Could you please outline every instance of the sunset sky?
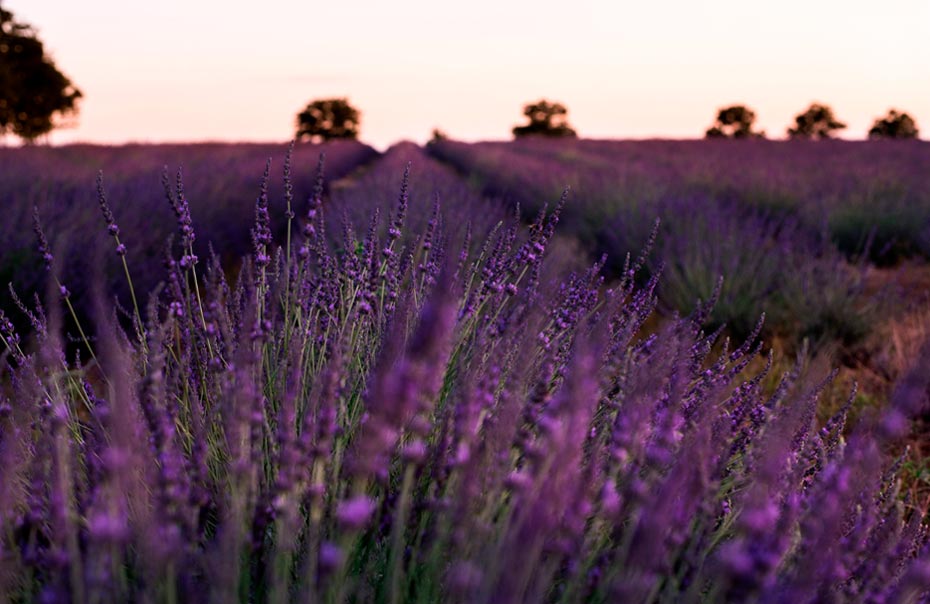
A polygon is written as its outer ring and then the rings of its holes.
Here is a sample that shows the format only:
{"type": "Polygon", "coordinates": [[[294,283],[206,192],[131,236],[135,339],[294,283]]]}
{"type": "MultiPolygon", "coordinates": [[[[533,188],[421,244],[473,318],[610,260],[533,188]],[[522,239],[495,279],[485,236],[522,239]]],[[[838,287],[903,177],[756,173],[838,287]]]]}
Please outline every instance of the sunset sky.
{"type": "Polygon", "coordinates": [[[785,0],[777,2],[575,0],[571,2],[492,0],[449,2],[418,0],[320,2],[215,0],[160,0],[155,3],[119,0],[3,0],[19,20],[34,24],[60,68],[85,93],[76,127],[53,133],[52,142],[98,142],[235,140],[283,141],[293,135],[295,114],[311,99],[346,95],[362,112],[361,139],[382,148],[401,139],[425,141],[436,126],[458,140],[509,139],[511,127],[521,121],[522,104],[544,97],[567,104],[570,122],[582,136],[601,138],[700,138],[721,105],[744,102],[757,111],[758,125],[772,137],[782,137],[792,118],[812,101],[827,102],[848,126],[844,138],[863,138],[873,120],[893,106],[908,111],[928,135],[930,129],[930,4],[927,0],[785,0]]]}

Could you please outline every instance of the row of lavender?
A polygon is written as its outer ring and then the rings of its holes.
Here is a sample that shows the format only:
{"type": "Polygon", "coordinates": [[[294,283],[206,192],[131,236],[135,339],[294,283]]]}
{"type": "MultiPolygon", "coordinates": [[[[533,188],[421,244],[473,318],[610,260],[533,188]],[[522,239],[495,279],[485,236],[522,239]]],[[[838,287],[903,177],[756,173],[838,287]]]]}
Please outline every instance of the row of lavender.
{"type": "Polygon", "coordinates": [[[487,187],[514,196],[524,204],[520,191],[558,192],[567,185],[576,187],[590,226],[610,218],[619,209],[645,205],[647,210],[665,201],[677,199],[705,199],[734,203],[777,216],[793,213],[807,231],[822,231],[848,255],[859,254],[871,228],[877,227],[876,244],[871,251],[876,261],[893,262],[905,255],[930,255],[930,231],[926,222],[930,208],[930,145],[921,141],[711,141],[618,141],[576,140],[556,141],[536,138],[506,143],[465,144],[441,140],[429,149],[483,177],[487,187]]]}
{"type": "Polygon", "coordinates": [[[467,144],[443,140],[429,146],[432,153],[465,172],[483,191],[515,201],[530,211],[568,185],[574,190],[565,217],[565,232],[579,237],[589,248],[608,253],[615,263],[647,241],[657,217],[662,221],[660,244],[652,267],[664,266],[662,298],[667,307],[686,312],[697,298],[708,298],[721,274],[725,278],[722,296],[712,317],[738,334],[747,334],[761,308],[767,311],[771,330],[793,342],[806,338],[835,340],[849,347],[867,334],[871,301],[862,296],[862,276],[846,261],[865,257],[878,264],[891,264],[909,256],[930,257],[930,145],[922,142],[766,141],[555,141],[539,139],[504,143],[467,144]]]}
{"type": "MultiPolygon", "coordinates": [[[[740,346],[716,345],[720,334],[701,331],[712,307],[703,304],[692,316],[643,330],[656,306],[657,276],[636,285],[645,257],[626,266],[617,282],[605,289],[601,263],[565,274],[578,260],[554,244],[562,204],[538,214],[528,229],[472,194],[414,148],[401,146],[325,204],[320,184],[305,203],[295,200],[289,159],[278,204],[299,212],[275,245],[268,170],[254,205],[253,248],[232,283],[215,255],[199,257],[191,247],[201,225],[179,178],[168,191],[179,225],[163,287],[124,333],[99,292],[80,360],[66,359],[61,328],[68,301],[33,311],[29,337],[0,320],[6,368],[0,416],[0,591],[13,601],[470,602],[930,601],[930,545],[921,504],[898,497],[897,467],[886,454],[908,431],[908,418],[927,409],[930,346],[896,390],[887,413],[846,427],[846,407],[820,429],[814,422],[818,395],[826,379],[799,368],[782,376],[773,394],[761,387],[772,365],[746,373],[760,353],[758,326],[740,346]],[[401,193],[387,206],[386,177],[401,193]],[[352,214],[376,215],[383,217],[352,226],[352,214]],[[415,161],[411,181],[401,171],[407,160],[415,161]]],[[[108,262],[133,268],[138,246],[115,236],[108,262]]],[[[60,257],[42,236],[39,255],[54,280],[60,257]]],[[[118,234],[122,212],[100,199],[107,231],[118,234]]]]}
{"type": "MultiPolygon", "coordinates": [[[[0,149],[0,203],[5,210],[0,232],[3,248],[0,258],[0,284],[5,292],[9,282],[26,300],[41,287],[41,262],[34,255],[33,210],[37,207],[58,252],[61,277],[69,282],[74,303],[82,311],[89,307],[88,285],[96,279],[104,279],[107,290],[128,294],[122,270],[106,271],[102,259],[108,250],[92,234],[98,230],[99,214],[95,181],[99,171],[103,171],[106,188],[121,219],[122,237],[133,246],[137,289],[146,293],[162,279],[166,243],[174,227],[174,215],[166,202],[160,181],[168,163],[172,181],[180,167],[188,178],[188,190],[199,224],[199,238],[194,244],[195,253],[205,258],[210,241],[231,265],[248,250],[254,203],[248,191],[268,156],[280,152],[280,144],[201,144],[193,145],[131,145],[116,147],[77,145],[58,148],[38,147],[0,149]]],[[[377,155],[372,148],[353,142],[338,142],[320,146],[300,145],[295,150],[295,158],[303,164],[313,166],[320,151],[327,153],[330,177],[339,178],[377,155]]],[[[283,205],[279,182],[273,183],[274,232],[282,233],[286,211],[283,205]]],[[[305,197],[313,190],[313,169],[295,175],[293,185],[298,195],[305,197]]],[[[11,312],[11,305],[0,301],[0,309],[11,312]]]]}

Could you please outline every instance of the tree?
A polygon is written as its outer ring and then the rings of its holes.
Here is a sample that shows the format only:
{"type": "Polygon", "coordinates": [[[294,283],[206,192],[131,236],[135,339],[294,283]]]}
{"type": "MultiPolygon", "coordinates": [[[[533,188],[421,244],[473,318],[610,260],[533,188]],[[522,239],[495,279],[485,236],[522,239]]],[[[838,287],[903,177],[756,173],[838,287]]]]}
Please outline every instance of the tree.
{"type": "Polygon", "coordinates": [[[751,131],[756,117],[755,112],[743,105],[733,105],[719,110],[714,125],[706,131],[705,138],[759,138],[764,137],[764,133],[751,131]]]}
{"type": "Polygon", "coordinates": [[[790,138],[817,139],[826,139],[831,138],[835,131],[846,128],[846,124],[837,120],[830,107],[819,103],[813,103],[806,111],[796,116],[795,120],[796,124],[793,128],[789,128],[787,132],[790,138]]]}
{"type": "Polygon", "coordinates": [[[308,104],[297,116],[297,129],[296,138],[300,140],[306,138],[313,142],[324,141],[335,139],[356,139],[359,133],[360,119],[360,114],[358,110],[351,106],[346,98],[333,98],[316,100],[308,104]]]}
{"type": "Polygon", "coordinates": [[[891,109],[885,118],[876,119],[868,134],[870,138],[912,139],[917,138],[919,132],[915,120],[906,113],[891,109]]]}
{"type": "Polygon", "coordinates": [[[559,102],[551,103],[544,99],[535,103],[531,103],[524,106],[523,114],[529,119],[529,123],[522,126],[517,126],[512,129],[514,136],[518,138],[526,136],[535,135],[550,137],[577,137],[576,131],[567,124],[567,108],[559,102]]]}
{"type": "Polygon", "coordinates": [[[29,25],[16,21],[12,13],[0,7],[0,137],[10,132],[28,142],[33,142],[56,127],[54,117],[77,113],[77,102],[83,94],[56,67],[53,61],[46,55],[43,43],[37,38],[35,30],[29,25]]]}

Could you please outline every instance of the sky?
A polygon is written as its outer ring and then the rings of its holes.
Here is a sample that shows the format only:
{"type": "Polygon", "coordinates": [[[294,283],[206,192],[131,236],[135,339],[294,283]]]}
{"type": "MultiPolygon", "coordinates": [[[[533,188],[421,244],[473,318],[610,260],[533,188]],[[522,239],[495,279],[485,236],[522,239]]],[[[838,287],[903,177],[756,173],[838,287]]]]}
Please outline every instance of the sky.
{"type": "Polygon", "coordinates": [[[400,140],[426,141],[435,127],[461,141],[510,139],[510,128],[522,122],[522,105],[543,98],[564,103],[578,135],[593,138],[699,138],[722,106],[739,103],[755,109],[758,127],[776,139],[812,101],[828,103],[848,128],[841,137],[863,139],[875,118],[893,107],[907,111],[930,134],[930,0],[781,0],[777,2],[717,0],[578,0],[566,1],[472,0],[463,3],[428,0],[353,1],[235,0],[2,0],[18,19],[34,25],[58,66],[85,94],[75,126],[53,132],[51,142],[285,141],[294,135],[296,114],[313,98],[346,97],[362,112],[361,139],[381,149],[400,140]]]}

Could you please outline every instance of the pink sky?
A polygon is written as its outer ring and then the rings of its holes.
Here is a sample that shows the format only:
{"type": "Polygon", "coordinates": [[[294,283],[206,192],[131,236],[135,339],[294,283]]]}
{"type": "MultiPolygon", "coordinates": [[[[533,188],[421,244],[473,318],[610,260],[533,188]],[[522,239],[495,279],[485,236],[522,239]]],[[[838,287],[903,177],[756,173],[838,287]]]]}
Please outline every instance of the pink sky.
{"type": "Polygon", "coordinates": [[[52,142],[94,142],[236,140],[284,141],[293,135],[295,114],[311,99],[346,95],[362,112],[362,140],[382,148],[400,139],[427,140],[434,126],[462,140],[507,139],[524,103],[544,97],[567,104],[570,121],[581,136],[603,138],[700,138],[721,105],[744,102],[756,110],[759,127],[780,138],[794,116],[812,101],[827,102],[847,125],[846,138],[863,138],[874,118],[894,107],[908,111],[930,134],[930,3],[926,0],[786,0],[775,2],[576,0],[569,2],[490,0],[451,2],[417,0],[321,2],[213,0],[80,0],[4,0],[4,7],[36,27],[58,65],[85,93],[76,127],[53,133],[52,142]]]}

